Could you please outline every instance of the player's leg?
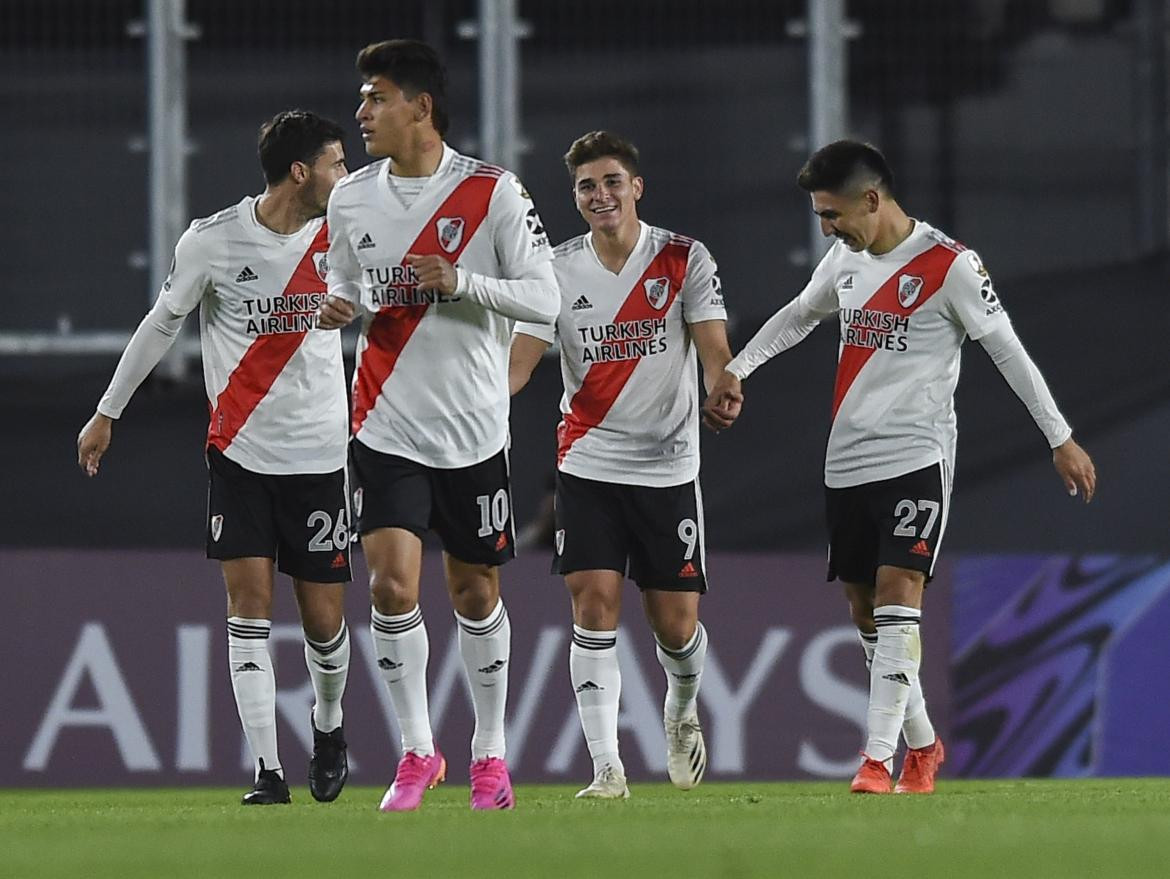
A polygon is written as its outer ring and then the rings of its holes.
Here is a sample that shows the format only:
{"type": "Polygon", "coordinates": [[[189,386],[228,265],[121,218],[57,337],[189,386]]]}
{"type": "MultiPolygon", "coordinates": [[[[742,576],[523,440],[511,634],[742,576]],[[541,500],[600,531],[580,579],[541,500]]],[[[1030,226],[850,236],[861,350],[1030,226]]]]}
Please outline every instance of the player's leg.
{"type": "Polygon", "coordinates": [[[228,599],[227,620],[229,665],[233,691],[242,727],[255,761],[254,787],[241,801],[247,805],[263,805],[289,802],[289,794],[278,752],[275,707],[276,686],[273,663],[267,646],[271,627],[271,606],[273,586],[273,559],[260,557],[247,557],[221,561],[228,599]]]}
{"type": "Polygon", "coordinates": [[[355,440],[351,444],[351,460],[355,485],[353,509],[369,574],[371,602],[371,631],[376,659],[401,731],[402,754],[396,773],[380,804],[382,811],[407,811],[418,807],[425,790],[443,780],[447,764],[434,743],[429,718],[426,675],[430,644],[418,601],[422,554],[422,536],[429,524],[431,505],[429,477],[422,466],[395,456],[374,452],[355,440]]]}
{"type": "MultiPolygon", "coordinates": [[[[877,524],[878,544],[873,616],[878,638],[871,668],[871,684],[866,751],[868,759],[890,767],[900,731],[906,718],[910,694],[918,681],[921,658],[920,620],[924,586],[932,573],[947,520],[949,481],[942,463],[873,485],[866,497],[871,520],[877,524]]],[[[942,747],[931,743],[925,764],[920,760],[922,749],[911,749],[911,768],[925,769],[930,778],[904,779],[924,793],[933,789],[933,774],[942,758],[942,747]]]]}
{"type": "Polygon", "coordinates": [[[348,777],[347,753],[341,702],[348,676],[350,652],[349,636],[343,617],[344,584],[350,580],[350,526],[345,469],[331,473],[282,476],[272,479],[280,496],[277,511],[279,534],[277,569],[291,577],[305,636],[304,656],[316,698],[310,717],[314,745],[308,773],[310,793],[317,801],[332,801],[338,796],[348,777]]]}
{"type": "Polygon", "coordinates": [[[621,589],[627,564],[628,544],[620,494],[623,487],[558,472],[555,491],[555,523],[553,572],[564,575],[572,606],[573,631],[569,653],[570,681],[573,688],[582,728],[593,765],[593,781],[576,795],[582,798],[626,798],[629,794],[618,746],[618,720],[621,686],[621,675],[616,644],[621,602],[621,589]]]}
{"type": "Polygon", "coordinates": [[[621,686],[621,676],[616,644],[621,601],[622,574],[614,570],[588,569],[567,573],[564,578],[572,600],[573,635],[570,647],[570,678],[586,743],[593,765],[593,781],[576,794],[580,798],[627,798],[629,794],[618,746],[618,720],[621,686]]]}
{"type": "MultiPolygon", "coordinates": [[[[851,617],[858,630],[859,640],[863,650],[867,672],[871,669],[878,638],[873,618],[874,600],[874,588],[866,584],[846,583],[845,590],[850,607],[851,617]]],[[[933,746],[936,736],[934,728],[927,711],[920,678],[915,677],[908,698],[905,717],[902,727],[902,736],[909,750],[919,750],[933,746]]]]}
{"type": "Polygon", "coordinates": [[[514,807],[514,796],[506,763],[505,721],[512,628],[500,592],[500,566],[514,557],[514,539],[507,454],[503,451],[471,467],[431,471],[434,502],[433,526],[443,541],[446,581],[458,628],[458,644],[473,705],[475,724],[471,745],[471,806],[475,809],[508,809],[514,807]]]}
{"type": "Polygon", "coordinates": [[[228,660],[233,690],[242,727],[256,763],[253,788],[241,801],[248,806],[290,802],[278,751],[275,718],[275,676],[268,645],[271,623],[271,608],[277,540],[276,520],[270,478],[251,472],[224,456],[218,449],[210,448],[207,453],[209,476],[208,504],[207,557],[220,561],[227,593],[228,660]]]}
{"type": "Polygon", "coordinates": [[[294,586],[305,635],[304,655],[315,697],[310,719],[313,736],[313,747],[308,776],[311,795],[318,801],[329,802],[337,798],[348,778],[347,743],[344,734],[342,700],[347,682],[351,652],[349,633],[343,617],[344,585],[337,583],[323,583],[294,579],[294,586]]]}
{"type": "Polygon", "coordinates": [[[664,715],[668,773],[675,786],[688,791],[700,783],[707,767],[706,749],[698,714],[698,694],[708,646],[707,632],[699,620],[699,599],[706,589],[706,580],[702,500],[697,481],[665,488],[628,486],[626,513],[635,540],[631,548],[631,576],[642,590],[643,606],[657,642],[656,653],[667,681],[664,715]]]}

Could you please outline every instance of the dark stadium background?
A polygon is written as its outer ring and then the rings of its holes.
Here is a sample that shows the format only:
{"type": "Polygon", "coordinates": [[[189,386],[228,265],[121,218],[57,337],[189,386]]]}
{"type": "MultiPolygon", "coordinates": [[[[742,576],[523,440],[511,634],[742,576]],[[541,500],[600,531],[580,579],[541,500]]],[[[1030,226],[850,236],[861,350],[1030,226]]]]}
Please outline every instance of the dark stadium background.
{"type": "MultiPolygon", "coordinates": [[[[1164,439],[1170,432],[1170,371],[1166,367],[1165,52],[1143,58],[1142,16],[1160,3],[967,2],[849,3],[861,33],[850,45],[850,130],[886,148],[905,207],[980,251],[1023,339],[1099,469],[1100,498],[1087,510],[1063,498],[1039,432],[975,344],[966,351],[958,399],[960,445],[949,547],[969,551],[1165,551],[1170,491],[1164,439]],[[1157,139],[1156,211],[1144,214],[1138,143],[1157,139]],[[1142,99],[1157,101],[1158,125],[1149,131],[1142,99]]],[[[643,219],[705,240],[720,263],[736,347],[801,287],[809,269],[789,256],[807,247],[808,204],[792,181],[805,155],[807,100],[803,41],[786,33],[803,2],[520,3],[533,32],[522,46],[522,127],[531,147],[520,169],[555,242],[580,231],[559,158],[573,137],[591,128],[613,127],[641,145],[647,185],[643,219]]],[[[3,331],[131,330],[149,303],[146,273],[128,262],[146,240],[146,158],[126,146],[146,125],[141,43],[124,26],[140,15],[139,3],[8,0],[0,6],[5,254],[3,331]]],[[[117,361],[107,357],[1,357],[0,384],[8,413],[2,542],[12,546],[191,547],[201,542],[204,495],[201,443],[206,409],[196,361],[185,384],[154,382],[142,388],[119,425],[100,479],[90,483],[72,466],[74,440],[117,361]]],[[[203,29],[189,52],[190,214],[202,216],[263,187],[253,150],[257,123],[279,109],[300,104],[353,126],[355,48],[388,35],[426,36],[441,46],[452,68],[452,143],[464,147],[477,131],[474,45],[453,35],[456,22],[475,16],[474,2],[335,2],[325,11],[267,0],[192,0],[187,17],[203,29]]],[[[820,474],[834,364],[836,328],[828,326],[749,380],[744,421],[728,435],[705,438],[703,481],[712,549],[820,551],[820,474]]],[[[520,524],[533,516],[549,475],[559,376],[550,360],[513,408],[515,502],[520,524]]],[[[352,170],[367,160],[354,136],[346,143],[352,170]]]]}

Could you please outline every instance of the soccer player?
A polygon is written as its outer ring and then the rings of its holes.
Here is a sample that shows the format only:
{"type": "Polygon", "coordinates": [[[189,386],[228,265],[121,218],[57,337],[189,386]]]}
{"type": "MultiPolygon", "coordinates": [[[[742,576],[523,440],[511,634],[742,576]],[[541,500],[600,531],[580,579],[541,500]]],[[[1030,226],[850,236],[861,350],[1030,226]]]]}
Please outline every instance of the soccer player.
{"type": "Polygon", "coordinates": [[[728,366],[703,406],[706,420],[718,430],[732,425],[737,414],[732,407],[740,382],[766,361],[802,340],[821,321],[836,315],[840,322],[841,341],[825,467],[826,513],[829,541],[828,580],[841,578],[871,670],[865,758],[850,786],[855,793],[890,793],[893,786],[891,771],[900,729],[908,747],[895,792],[930,793],[945,751],[927,716],[919,678],[921,608],[924,589],[933,572],[948,516],[956,440],[953,394],[959,375],[961,345],[967,337],[978,340],[1032,417],[1052,449],[1054,466],[1070,494],[1091,501],[1097,483],[1091,458],[1075,442],[1042,377],[1018,339],[979,256],[924,222],[907,216],[896,199],[892,174],[881,152],[867,144],[843,139],[816,151],[801,170],[797,184],[809,194],[824,235],[837,238],[800,294],[767,322],[728,366]]]}
{"type": "Polygon", "coordinates": [[[350,645],[343,617],[343,584],[350,579],[348,498],[346,488],[347,403],[339,333],[317,328],[317,310],[326,293],[327,228],[323,217],[331,189],[346,173],[341,127],[309,112],[295,110],[278,114],[260,128],[258,153],[267,185],[263,193],[194,222],[178,241],[171,270],[152,309],[134,333],[95,412],[78,437],[79,465],[93,477],[111,440],[113,422],[120,417],[133,393],[172,345],[186,315],[199,306],[204,376],[211,412],[206,451],[210,485],[206,547],[208,557],[220,560],[226,585],[229,668],[241,723],[256,762],[255,787],[242,798],[245,805],[291,802],[277,748],[274,669],[268,649],[275,565],[292,579],[305,634],[305,656],[316,697],[311,717],[314,745],[309,770],[310,792],[319,801],[336,799],[348,776],[341,701],[347,679],[350,645]]]}
{"type": "Polygon", "coordinates": [[[371,629],[378,660],[402,734],[402,758],[379,807],[385,812],[417,809],[425,790],[443,780],[447,764],[433,740],[425,679],[430,644],[418,602],[423,533],[433,528],[442,540],[447,583],[475,714],[470,771],[472,809],[512,809],[514,798],[505,758],[504,722],[511,629],[500,593],[498,567],[514,556],[514,542],[507,455],[509,400],[507,381],[508,345],[514,320],[552,321],[558,300],[547,237],[528,193],[513,173],[458,153],[442,141],[448,126],[445,71],[433,48],[411,39],[370,44],[359,53],[356,66],[363,80],[356,116],[368,154],[380,159],[341,181],[330,200],[329,298],[321,312],[325,326],[341,326],[363,311],[353,388],[351,457],[355,479],[354,508],[370,573],[371,629]]]}
{"type": "Polygon", "coordinates": [[[669,777],[676,786],[687,791],[702,781],[707,756],[696,703],[709,638],[698,617],[700,595],[706,591],[703,508],[699,486],[698,392],[696,351],[708,384],[713,383],[731,359],[723,300],[715,263],[703,243],[640,222],[636,206],[644,191],[635,145],[609,132],[595,131],[576,139],[565,156],[577,208],[590,230],[556,247],[554,266],[562,297],[556,326],[528,323],[516,325],[508,375],[513,394],[525,385],[544,352],[559,338],[564,392],[558,433],[554,572],[563,574],[571,597],[573,618],[570,673],[595,778],[577,797],[624,798],[629,796],[617,735],[621,680],[616,647],[622,585],[627,569],[641,591],[643,609],[653,631],[667,683],[664,717],[669,777]]]}

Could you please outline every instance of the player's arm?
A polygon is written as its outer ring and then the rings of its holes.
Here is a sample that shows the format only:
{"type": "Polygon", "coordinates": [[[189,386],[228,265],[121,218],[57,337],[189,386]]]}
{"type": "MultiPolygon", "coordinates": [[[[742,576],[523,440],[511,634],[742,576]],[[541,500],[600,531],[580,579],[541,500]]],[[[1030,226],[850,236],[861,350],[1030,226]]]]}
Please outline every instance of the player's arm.
{"type": "Polygon", "coordinates": [[[512,174],[506,174],[495,184],[486,221],[504,278],[494,278],[454,266],[442,256],[407,254],[404,261],[414,269],[420,288],[437,290],[446,295],[463,297],[503,316],[522,322],[549,324],[556,320],[560,306],[560,295],[552,265],[552,251],[538,214],[529,196],[512,174]]]}
{"type": "Polygon", "coordinates": [[[725,370],[733,358],[726,332],[726,320],[707,320],[689,324],[689,331],[694,342],[703,371],[704,383],[708,396],[702,408],[703,423],[711,429],[717,431],[730,427],[741,412],[744,398],[739,378],[725,370]]]}
{"type": "Polygon", "coordinates": [[[361,269],[345,231],[344,219],[334,190],[329,199],[327,211],[327,221],[330,239],[328,255],[327,288],[329,292],[318,311],[318,326],[323,329],[339,329],[349,324],[357,316],[361,290],[361,269]]]}
{"type": "Polygon", "coordinates": [[[1072,430],[1058,408],[1043,377],[1018,338],[998,297],[988,273],[975,251],[965,251],[951,266],[945,282],[946,299],[952,316],[972,339],[981,344],[1013,391],[1024,404],[1053,451],[1053,463],[1070,495],[1080,494],[1087,504],[1095,494],[1096,476],[1092,460],[1072,438],[1072,430]]]}
{"type": "Polygon", "coordinates": [[[551,326],[538,324],[518,324],[513,334],[509,357],[509,394],[514,395],[526,386],[534,370],[546,352],[551,347],[553,339],[546,337],[545,329],[552,330],[551,326]]]}
{"type": "Polygon", "coordinates": [[[1072,439],[1072,430],[1060,412],[1042,375],[1020,341],[1010,323],[1006,321],[978,340],[1016,395],[1025,405],[1053,451],[1053,464],[1071,497],[1081,494],[1086,504],[1091,501],[1095,492],[1096,476],[1092,458],[1072,439]]]}
{"type": "Polygon", "coordinates": [[[715,430],[722,424],[718,405],[732,393],[742,393],[741,382],[768,360],[799,343],[822,321],[838,311],[836,298],[823,261],[801,293],[765,322],[744,348],[726,366],[713,385],[703,406],[704,421],[715,430]]]}
{"type": "Polygon", "coordinates": [[[107,389],[98,403],[95,412],[79,433],[77,440],[78,464],[88,476],[96,476],[102,458],[111,443],[113,422],[118,419],[136,390],[173,345],[186,316],[200,301],[208,283],[203,260],[199,253],[194,231],[189,229],[182,237],[176,247],[173,268],[155,302],[133,334],[122,355],[107,389]]]}

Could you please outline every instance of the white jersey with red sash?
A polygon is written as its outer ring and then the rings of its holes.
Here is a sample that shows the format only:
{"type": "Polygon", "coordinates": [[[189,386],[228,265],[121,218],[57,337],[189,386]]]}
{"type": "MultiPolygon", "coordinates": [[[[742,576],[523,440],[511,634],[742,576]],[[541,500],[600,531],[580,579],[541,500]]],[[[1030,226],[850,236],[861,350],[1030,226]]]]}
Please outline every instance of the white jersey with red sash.
{"type": "Polygon", "coordinates": [[[256,198],[247,196],[240,203],[193,223],[176,244],[174,264],[160,294],[171,313],[182,316],[200,305],[200,331],[205,382],[211,413],[207,444],[247,469],[261,474],[282,475],[334,472],[345,466],[347,437],[345,384],[339,333],[316,328],[316,313],[326,293],[327,228],[323,219],[311,220],[300,232],[281,236],[259,223],[254,215],[256,198]]]}
{"type": "Polygon", "coordinates": [[[369,448],[438,468],[459,468],[478,463],[500,452],[507,440],[509,405],[507,362],[513,320],[462,297],[417,289],[417,277],[404,263],[405,254],[440,255],[466,271],[497,278],[521,278],[531,263],[548,261],[552,255],[529,196],[514,175],[498,167],[462,155],[447,147],[437,169],[408,204],[391,189],[388,160],[375,162],[341,180],[331,196],[328,213],[331,231],[329,293],[362,305],[366,312],[357,349],[351,424],[353,435],[369,448]]]}
{"type": "Polygon", "coordinates": [[[638,241],[621,272],[614,274],[602,265],[593,249],[591,232],[557,246],[554,262],[562,303],[556,326],[517,323],[516,331],[551,342],[559,336],[564,393],[561,403],[562,420],[558,428],[558,469],[572,475],[606,482],[663,487],[693,481],[699,470],[698,382],[695,350],[687,324],[727,319],[716,266],[703,243],[643,223],[638,241]]]}
{"type": "Polygon", "coordinates": [[[909,236],[891,251],[880,255],[852,252],[839,241],[827,252],[800,296],[807,311],[824,316],[838,314],[842,339],[832,405],[833,418],[826,453],[825,480],[829,488],[842,488],[895,477],[944,461],[953,469],[957,432],[953,396],[959,375],[961,346],[966,338],[978,339],[1009,320],[977,255],[920,220],[909,236]]]}

